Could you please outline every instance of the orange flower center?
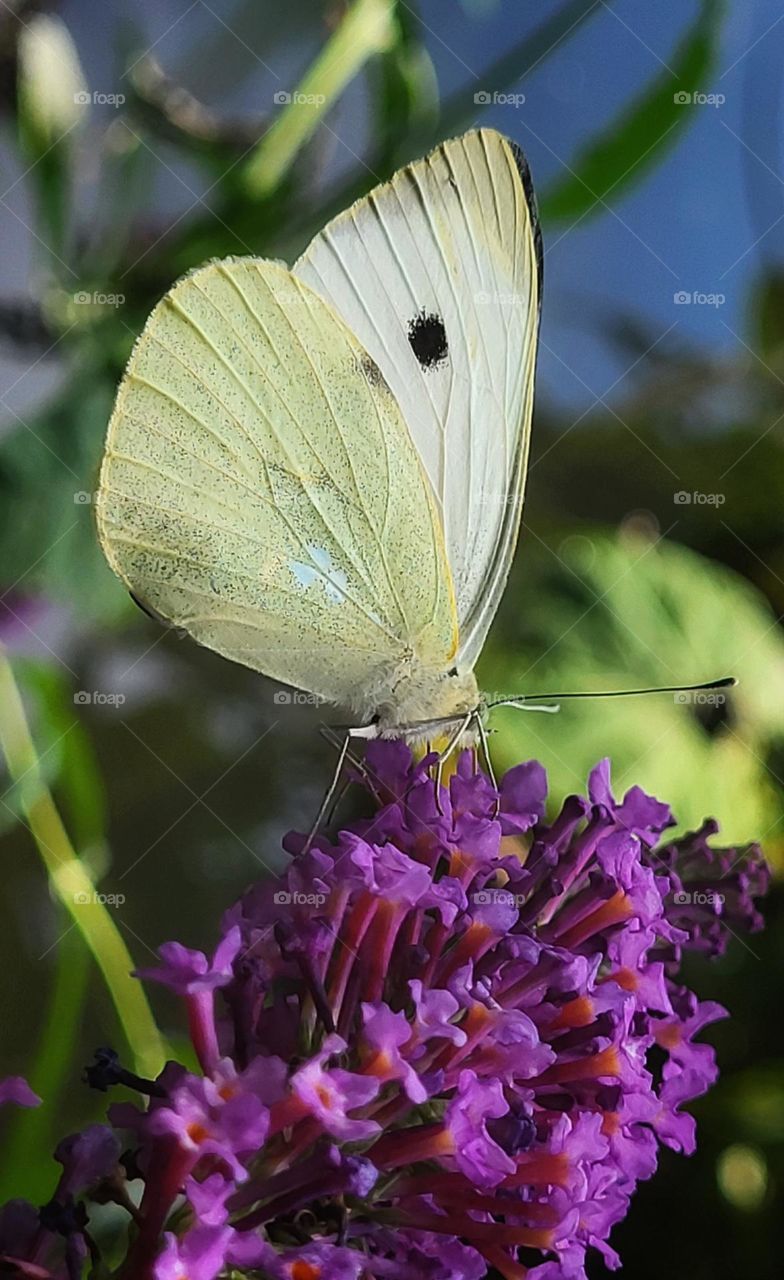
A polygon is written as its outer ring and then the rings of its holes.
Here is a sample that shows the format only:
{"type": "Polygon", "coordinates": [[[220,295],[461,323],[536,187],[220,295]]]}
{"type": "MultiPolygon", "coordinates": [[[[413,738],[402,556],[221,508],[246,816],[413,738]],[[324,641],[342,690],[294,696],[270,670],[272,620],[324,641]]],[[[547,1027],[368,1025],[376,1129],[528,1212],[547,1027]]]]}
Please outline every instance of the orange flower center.
{"type": "Polygon", "coordinates": [[[682,1031],[680,1026],[676,1023],[665,1024],[656,1029],[655,1038],[658,1044],[662,1047],[668,1049],[673,1049],[681,1042],[682,1036],[682,1031]]]}
{"type": "Polygon", "coordinates": [[[319,1280],[322,1268],[303,1259],[298,1259],[291,1265],[291,1276],[292,1280],[319,1280]]]}

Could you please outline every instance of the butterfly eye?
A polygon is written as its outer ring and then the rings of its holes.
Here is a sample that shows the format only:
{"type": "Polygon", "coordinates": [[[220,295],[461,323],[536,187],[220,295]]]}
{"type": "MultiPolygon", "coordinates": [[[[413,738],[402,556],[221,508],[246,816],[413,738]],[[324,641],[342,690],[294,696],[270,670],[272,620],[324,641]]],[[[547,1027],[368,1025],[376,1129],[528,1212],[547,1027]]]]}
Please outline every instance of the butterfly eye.
{"type": "Polygon", "coordinates": [[[449,351],[446,333],[442,318],[436,314],[427,314],[423,309],[410,322],[408,330],[409,343],[417,359],[424,369],[429,369],[437,366],[447,359],[449,351]]]}

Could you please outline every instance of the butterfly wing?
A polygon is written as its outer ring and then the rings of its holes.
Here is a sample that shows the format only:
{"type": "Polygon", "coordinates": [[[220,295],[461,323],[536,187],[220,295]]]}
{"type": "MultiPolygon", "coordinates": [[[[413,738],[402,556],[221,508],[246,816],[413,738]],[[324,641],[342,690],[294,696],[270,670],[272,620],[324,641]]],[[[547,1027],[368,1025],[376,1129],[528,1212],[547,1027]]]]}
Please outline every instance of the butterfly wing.
{"type": "Polygon", "coordinates": [[[456,650],[457,631],[453,591],[435,499],[394,397],[365,350],[327,303],[281,265],[249,258],[211,264],[182,279],[155,309],[131,357],[110,422],[97,506],[99,535],[110,565],[143,603],[214,651],[279,680],[349,706],[360,706],[360,692],[410,652],[443,671],[456,650]]]}
{"type": "Polygon", "coordinates": [[[438,499],[455,587],[460,638],[458,664],[473,667],[500,599],[515,548],[521,515],[530,431],[541,284],[541,246],[530,179],[522,152],[498,133],[483,128],[442,145],[424,159],[408,166],[326,226],[293,268],[296,274],[332,304],[377,364],[399,404],[438,499]]]}

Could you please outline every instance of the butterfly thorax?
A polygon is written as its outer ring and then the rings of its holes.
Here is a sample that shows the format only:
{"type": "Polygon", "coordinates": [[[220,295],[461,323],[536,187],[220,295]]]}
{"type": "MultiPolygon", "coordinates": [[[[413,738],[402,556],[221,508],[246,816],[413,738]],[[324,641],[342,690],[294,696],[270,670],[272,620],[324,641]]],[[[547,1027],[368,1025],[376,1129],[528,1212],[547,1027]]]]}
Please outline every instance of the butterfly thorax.
{"type": "Polygon", "coordinates": [[[474,672],[436,671],[415,661],[396,669],[384,686],[374,691],[374,705],[370,714],[376,720],[379,737],[403,737],[409,740],[421,740],[430,736],[433,722],[453,720],[457,726],[472,711],[478,707],[480,699],[474,672]]]}

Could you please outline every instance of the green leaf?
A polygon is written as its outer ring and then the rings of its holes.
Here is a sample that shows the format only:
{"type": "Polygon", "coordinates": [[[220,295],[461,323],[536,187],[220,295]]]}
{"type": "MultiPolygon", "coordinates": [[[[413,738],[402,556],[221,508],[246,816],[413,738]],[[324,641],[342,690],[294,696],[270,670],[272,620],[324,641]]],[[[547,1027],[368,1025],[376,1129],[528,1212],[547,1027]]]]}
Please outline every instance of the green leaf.
{"type": "Polygon", "coordinates": [[[374,166],[385,171],[393,166],[400,137],[405,135],[413,128],[433,127],[437,121],[439,93],[435,67],[421,38],[423,29],[414,6],[398,0],[395,12],[400,36],[373,64],[375,91],[372,96],[375,116],[374,166]]]}
{"type": "Polygon", "coordinates": [[[633,104],[625,104],[619,116],[576,158],[563,178],[543,194],[539,203],[543,222],[577,218],[601,210],[603,201],[612,194],[613,198],[641,177],[660,157],[663,150],[672,147],[682,131],[696,118],[699,107],[678,101],[679,94],[691,95],[709,83],[717,62],[720,30],[725,7],[724,0],[703,0],[698,16],[684,37],[670,62],[671,70],[663,69],[633,104]]]}
{"type": "Polygon", "coordinates": [[[588,525],[575,530],[554,531],[544,540],[523,534],[525,554],[519,557],[480,668],[483,688],[503,694],[617,689],[696,682],[733,674],[740,681],[737,689],[699,698],[669,694],[620,699],[563,702],[558,716],[502,708],[493,713],[495,755],[502,769],[530,755],[541,759],[550,774],[554,802],[583,787],[588,770],[603,756],[610,755],[619,792],[636,783],[671,803],[680,826],[694,828],[708,813],[718,817],[728,842],[753,839],[782,827],[780,794],[768,766],[784,739],[779,708],[784,700],[784,640],[763,597],[736,573],[683,547],[628,532],[614,536],[588,525]]]}
{"type": "MultiPolygon", "coordinates": [[[[475,122],[481,114],[481,107],[476,103],[477,81],[473,79],[443,101],[436,120],[410,129],[400,140],[397,149],[384,166],[381,158],[374,158],[372,165],[373,174],[362,171],[328,201],[319,211],[319,225],[363,195],[372,183],[373,175],[381,179],[387,179],[399,165],[425,154],[446,138],[458,134],[475,122]]],[[[516,83],[535,65],[545,60],[553,50],[569,36],[576,33],[584,22],[596,14],[600,7],[595,0],[570,0],[560,10],[493,63],[482,74],[482,83],[500,91],[516,83]]]]}
{"type": "Polygon", "coordinates": [[[410,160],[432,148],[445,138],[459,133],[475,122],[482,111],[475,98],[478,88],[487,87],[493,90],[502,91],[518,83],[526,73],[543,62],[588,20],[602,12],[603,6],[594,0],[570,0],[561,9],[483,71],[480,86],[475,79],[445,99],[436,128],[428,132],[421,132],[405,141],[405,154],[398,159],[410,160]]]}

